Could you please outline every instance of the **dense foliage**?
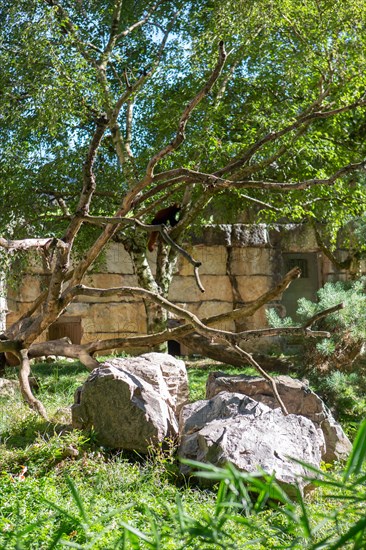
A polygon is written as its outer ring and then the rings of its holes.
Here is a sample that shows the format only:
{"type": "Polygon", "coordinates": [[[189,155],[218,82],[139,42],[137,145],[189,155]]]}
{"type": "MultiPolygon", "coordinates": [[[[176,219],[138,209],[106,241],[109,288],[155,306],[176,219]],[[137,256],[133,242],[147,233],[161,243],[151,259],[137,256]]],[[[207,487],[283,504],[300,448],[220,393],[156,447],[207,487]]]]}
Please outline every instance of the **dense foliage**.
{"type": "MultiPolygon", "coordinates": [[[[224,173],[235,181],[294,182],[315,179],[326,179],[340,168],[363,160],[365,155],[365,35],[366,7],[361,0],[343,1],[270,2],[266,0],[251,2],[211,1],[187,2],[124,2],[118,23],[119,39],[109,45],[114,4],[108,0],[71,3],[53,0],[42,1],[4,1],[0,12],[1,28],[0,48],[2,109],[0,124],[2,147],[0,160],[2,201],[9,206],[1,215],[1,228],[9,235],[62,234],[67,221],[59,215],[76,208],[82,177],[82,163],[98,116],[110,109],[132,89],[119,114],[118,125],[128,149],[122,171],[111,132],[105,134],[97,160],[97,193],[93,200],[92,214],[113,214],[131,182],[140,179],[150,158],[174,138],[182,106],[190,101],[215,65],[218,40],[223,38],[229,55],[224,70],[215,87],[193,113],[187,129],[184,144],[171,155],[162,159],[159,170],[168,170],[183,167],[204,173],[223,173],[223,168],[232,162],[233,168],[224,173]],[[96,69],[110,45],[111,50],[104,82],[96,69]],[[240,162],[253,147],[248,164],[240,162]],[[163,33],[171,27],[162,51],[163,33]]],[[[215,211],[222,206],[219,217],[235,216],[242,208],[259,209],[248,196],[270,204],[265,215],[273,219],[282,217],[300,220],[311,218],[326,222],[336,229],[364,210],[365,196],[363,177],[346,174],[333,184],[273,194],[268,188],[243,190],[234,184],[222,203],[221,192],[215,194],[215,211]]],[[[211,196],[211,189],[199,184],[194,191],[196,197],[204,192],[211,196]]],[[[175,183],[171,188],[181,197],[182,187],[175,183]]]]}
{"type": "MultiPolygon", "coordinates": [[[[303,338],[303,345],[305,349],[308,367],[313,366],[323,371],[328,370],[346,370],[350,371],[362,368],[359,363],[354,363],[360,356],[366,336],[365,307],[365,278],[356,281],[328,283],[318,290],[316,302],[301,297],[298,301],[297,315],[300,321],[304,323],[318,313],[343,303],[343,308],[320,319],[315,325],[315,329],[328,331],[329,337],[319,341],[307,338],[303,338]]],[[[284,327],[295,326],[296,322],[289,317],[281,318],[275,309],[268,309],[268,320],[271,326],[284,327]]]]}

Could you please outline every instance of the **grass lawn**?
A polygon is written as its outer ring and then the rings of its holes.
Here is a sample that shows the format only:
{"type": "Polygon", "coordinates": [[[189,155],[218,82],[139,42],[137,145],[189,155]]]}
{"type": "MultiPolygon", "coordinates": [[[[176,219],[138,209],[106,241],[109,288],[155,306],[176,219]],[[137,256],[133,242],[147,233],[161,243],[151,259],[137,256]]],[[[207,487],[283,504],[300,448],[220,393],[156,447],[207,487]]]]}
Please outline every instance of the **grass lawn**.
{"type": "MultiPolygon", "coordinates": [[[[166,451],[159,450],[146,457],[131,453],[111,451],[98,446],[93,433],[86,434],[69,428],[70,414],[68,407],[73,401],[73,393],[89,374],[79,363],[60,362],[51,364],[44,363],[33,366],[32,372],[39,386],[37,394],[50,414],[51,422],[45,422],[25,406],[18,394],[10,398],[0,398],[0,549],[32,549],[36,550],[69,547],[107,550],[115,548],[185,549],[226,548],[265,550],[269,548],[314,548],[306,543],[307,535],[300,521],[296,524],[277,507],[250,511],[242,496],[233,500],[233,495],[245,489],[237,482],[215,485],[208,490],[180,476],[173,449],[166,451]],[[227,500],[233,501],[228,509],[227,500]]],[[[319,488],[310,498],[307,505],[311,515],[309,521],[318,524],[318,517],[338,511],[337,528],[342,532],[358,518],[358,509],[339,511],[340,502],[336,498],[328,499],[329,488],[319,488]]],[[[215,369],[238,374],[238,369],[229,368],[212,362],[201,361],[189,364],[191,400],[204,399],[207,373],[215,369]]],[[[332,527],[332,520],[327,519],[319,528],[314,540],[319,539],[332,527]]],[[[7,372],[7,377],[17,377],[14,370],[7,372]]]]}

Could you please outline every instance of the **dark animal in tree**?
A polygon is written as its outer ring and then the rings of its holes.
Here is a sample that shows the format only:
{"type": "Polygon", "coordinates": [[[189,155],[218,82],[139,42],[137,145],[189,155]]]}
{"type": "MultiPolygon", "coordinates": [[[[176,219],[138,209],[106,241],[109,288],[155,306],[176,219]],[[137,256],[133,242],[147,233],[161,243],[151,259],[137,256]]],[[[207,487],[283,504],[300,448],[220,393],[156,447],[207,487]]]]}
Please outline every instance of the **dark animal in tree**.
{"type": "MultiPolygon", "coordinates": [[[[158,211],[155,216],[151,222],[152,225],[161,225],[169,223],[173,228],[178,223],[177,216],[181,208],[177,203],[168,207],[158,211]]],[[[148,251],[152,252],[159,233],[158,231],[153,231],[150,235],[148,243],[148,251]]]]}

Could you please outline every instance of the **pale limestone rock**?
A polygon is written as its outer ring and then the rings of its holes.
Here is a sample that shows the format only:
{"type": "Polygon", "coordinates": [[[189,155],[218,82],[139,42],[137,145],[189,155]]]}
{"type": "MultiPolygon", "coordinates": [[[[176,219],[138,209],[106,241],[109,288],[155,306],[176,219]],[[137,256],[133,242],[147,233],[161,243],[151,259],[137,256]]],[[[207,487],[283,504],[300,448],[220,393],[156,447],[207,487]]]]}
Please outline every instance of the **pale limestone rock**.
{"type": "Polygon", "coordinates": [[[146,453],[149,447],[177,435],[178,427],[176,415],[188,399],[188,386],[187,375],[184,363],[167,354],[149,353],[137,358],[115,358],[103,364],[92,372],[82,387],[77,390],[72,408],[73,426],[80,429],[94,428],[100,443],[109,447],[128,449],[146,453]]]}
{"type": "Polygon", "coordinates": [[[22,283],[20,290],[20,294],[19,299],[24,302],[32,302],[37,299],[41,291],[40,282],[40,278],[37,276],[32,276],[28,275],[23,278],[22,283]]]}
{"type": "Polygon", "coordinates": [[[272,263],[274,253],[272,249],[264,248],[242,248],[236,247],[232,249],[232,253],[230,265],[230,270],[233,275],[246,276],[252,276],[253,274],[266,276],[273,271],[272,263]]]}
{"type": "Polygon", "coordinates": [[[250,276],[237,276],[236,279],[237,287],[240,295],[243,302],[247,302],[252,301],[258,298],[259,296],[268,291],[273,287],[273,278],[270,276],[258,275],[254,274],[250,276]]]}
{"type": "Polygon", "coordinates": [[[124,302],[121,303],[113,302],[106,304],[94,304],[90,306],[88,319],[85,319],[85,324],[83,327],[86,332],[93,332],[98,334],[102,332],[117,333],[127,333],[134,332],[142,334],[146,332],[146,315],[144,306],[142,301],[130,303],[124,302]]]}
{"type": "Polygon", "coordinates": [[[232,289],[229,277],[225,276],[205,275],[201,275],[201,281],[205,291],[204,296],[197,286],[194,276],[189,277],[175,276],[172,281],[169,292],[169,300],[176,302],[185,302],[189,303],[202,301],[203,297],[205,301],[215,300],[219,301],[228,302],[232,302],[232,289]]]}
{"type": "Polygon", "coordinates": [[[189,394],[187,370],[183,361],[168,354],[150,352],[137,357],[121,358],[114,358],[107,361],[102,365],[121,368],[151,384],[153,387],[168,404],[173,410],[178,415],[183,405],[187,404],[189,399],[189,394]]]}
{"type": "MultiPolygon", "coordinates": [[[[305,468],[290,459],[294,458],[319,468],[321,458],[321,449],[324,444],[323,436],[309,419],[296,415],[284,416],[280,409],[273,410],[249,397],[236,393],[223,392],[208,400],[203,400],[183,407],[179,421],[181,438],[179,450],[180,457],[221,466],[229,462],[242,471],[254,473],[261,469],[270,474],[274,474],[275,478],[290,495],[294,493],[294,483],[298,483],[301,490],[305,492],[311,489],[311,484],[302,477],[308,473],[305,468]]],[[[188,473],[190,468],[183,466],[183,472],[188,473]]]]}
{"type": "MultiPolygon", "coordinates": [[[[341,427],[335,420],[318,395],[311,391],[304,382],[283,375],[275,378],[279,394],[289,413],[303,416],[312,421],[317,429],[322,431],[325,442],[325,447],[322,452],[322,459],[327,462],[337,460],[346,459],[352,448],[351,444],[341,427]]],[[[223,391],[244,394],[268,406],[272,409],[279,406],[274,396],[270,383],[265,378],[242,375],[228,375],[218,372],[209,374],[206,387],[206,397],[209,399],[223,391]]]]}
{"type": "Polygon", "coordinates": [[[105,271],[108,273],[118,273],[130,275],[134,274],[134,270],[132,262],[129,254],[127,253],[122,244],[118,243],[110,243],[106,250],[105,261],[105,271]]]}
{"type": "MultiPolygon", "coordinates": [[[[194,246],[188,246],[186,249],[196,261],[200,261],[202,265],[200,266],[199,271],[201,275],[226,275],[227,265],[227,249],[223,246],[215,245],[210,247],[203,245],[198,245],[194,246]]],[[[180,276],[191,276],[193,272],[193,266],[183,256],[179,256],[178,260],[177,269],[180,276]]]]}
{"type": "Polygon", "coordinates": [[[175,416],[172,411],[150,384],[122,369],[111,366],[109,367],[99,367],[94,370],[82,387],[75,395],[75,402],[72,408],[72,422],[74,427],[80,429],[87,429],[94,428],[99,443],[110,448],[119,448],[146,453],[151,445],[156,445],[168,437],[174,437],[177,433],[177,425],[175,416]]]}

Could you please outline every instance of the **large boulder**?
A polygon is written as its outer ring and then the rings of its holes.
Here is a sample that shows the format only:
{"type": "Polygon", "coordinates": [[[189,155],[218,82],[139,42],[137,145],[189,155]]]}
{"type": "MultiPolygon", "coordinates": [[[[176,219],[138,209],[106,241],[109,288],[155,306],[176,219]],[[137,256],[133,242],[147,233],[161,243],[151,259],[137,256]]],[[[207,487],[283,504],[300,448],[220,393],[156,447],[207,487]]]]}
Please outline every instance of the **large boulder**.
{"type": "Polygon", "coordinates": [[[80,429],[94,428],[100,444],[113,448],[121,448],[146,453],[151,445],[155,445],[167,438],[175,438],[178,432],[176,414],[187,400],[188,388],[184,363],[166,354],[151,353],[140,357],[133,358],[113,359],[102,364],[92,372],[84,384],[76,391],[72,413],[72,422],[74,427],[80,429]],[[165,378],[171,374],[172,378],[168,384],[165,378]]]}
{"type": "MultiPolygon", "coordinates": [[[[182,409],[180,417],[180,431],[181,437],[179,451],[180,457],[221,466],[228,462],[234,464],[239,470],[256,474],[260,468],[270,474],[274,474],[275,478],[290,495],[294,495],[294,484],[298,483],[301,491],[306,492],[311,488],[310,482],[304,480],[304,476],[309,473],[301,464],[290,459],[294,458],[319,468],[324,440],[322,434],[308,418],[292,414],[285,416],[280,409],[273,409],[249,397],[236,393],[222,392],[210,399],[187,405],[182,409]]],[[[183,466],[183,473],[189,473],[189,466],[183,466]]]]}
{"type": "MultiPolygon", "coordinates": [[[[326,462],[332,462],[336,460],[343,460],[347,458],[352,448],[351,443],[340,426],[335,420],[329,410],[319,396],[309,389],[308,384],[285,375],[276,377],[276,383],[279,394],[289,413],[303,416],[312,421],[318,429],[322,431],[325,441],[325,447],[321,459],[326,462]]],[[[214,372],[209,375],[206,386],[206,398],[210,399],[222,391],[239,393],[249,396],[273,409],[279,406],[273,392],[271,385],[265,378],[242,375],[227,375],[221,372],[214,372]]]]}
{"type": "Polygon", "coordinates": [[[189,400],[189,391],[187,371],[184,361],[178,359],[168,354],[152,352],[137,357],[123,358],[116,358],[106,361],[102,366],[113,366],[121,368],[151,384],[154,388],[169,405],[178,416],[181,409],[189,400]]]}

